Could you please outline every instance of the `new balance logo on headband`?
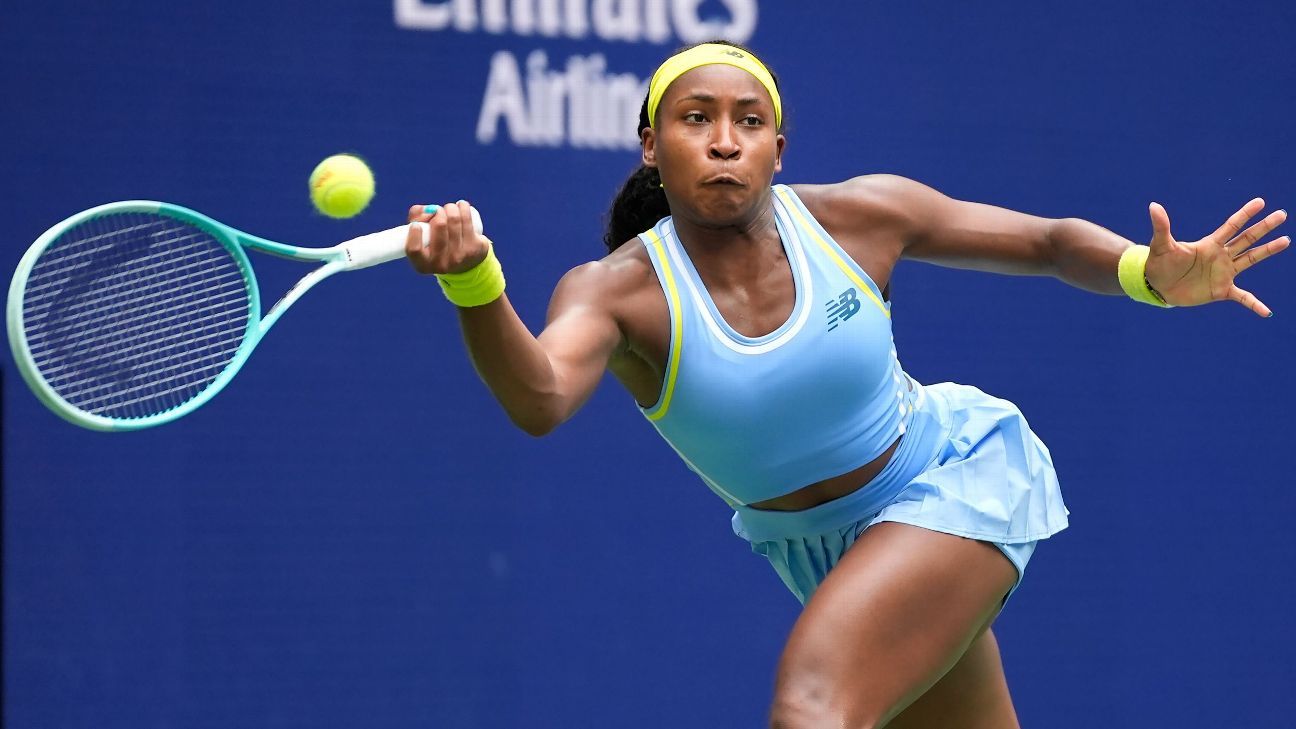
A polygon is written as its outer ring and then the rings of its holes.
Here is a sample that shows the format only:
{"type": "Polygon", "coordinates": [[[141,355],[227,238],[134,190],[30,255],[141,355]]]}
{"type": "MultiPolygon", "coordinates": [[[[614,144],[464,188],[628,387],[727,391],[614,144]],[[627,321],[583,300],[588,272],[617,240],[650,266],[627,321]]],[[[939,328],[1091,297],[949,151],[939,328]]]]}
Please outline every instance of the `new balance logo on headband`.
{"type": "Polygon", "coordinates": [[[850,318],[860,310],[861,305],[855,288],[849,288],[834,299],[827,302],[826,305],[829,327],[829,331],[836,328],[838,324],[850,318]]]}

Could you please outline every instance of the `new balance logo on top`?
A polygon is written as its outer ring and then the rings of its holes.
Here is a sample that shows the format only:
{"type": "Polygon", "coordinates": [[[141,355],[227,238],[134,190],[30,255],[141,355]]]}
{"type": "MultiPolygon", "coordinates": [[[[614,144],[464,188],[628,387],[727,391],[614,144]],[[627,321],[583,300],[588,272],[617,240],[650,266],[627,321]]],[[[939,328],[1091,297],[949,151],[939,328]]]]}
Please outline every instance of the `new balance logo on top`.
{"type": "Polygon", "coordinates": [[[826,305],[829,327],[829,331],[836,328],[838,324],[850,318],[860,310],[861,305],[855,288],[849,288],[834,299],[828,301],[826,305]]]}

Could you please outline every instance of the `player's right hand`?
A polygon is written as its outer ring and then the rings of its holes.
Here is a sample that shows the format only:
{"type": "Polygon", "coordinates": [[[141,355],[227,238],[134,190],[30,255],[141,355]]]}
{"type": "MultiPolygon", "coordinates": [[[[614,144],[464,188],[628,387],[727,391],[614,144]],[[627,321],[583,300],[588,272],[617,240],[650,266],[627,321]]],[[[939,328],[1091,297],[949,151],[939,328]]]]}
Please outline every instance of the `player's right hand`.
{"type": "Polygon", "coordinates": [[[468,202],[462,200],[441,206],[434,214],[425,213],[426,205],[412,205],[407,216],[410,223],[426,223],[431,231],[425,246],[421,226],[410,225],[405,248],[406,256],[415,270],[422,274],[462,273],[481,263],[487,256],[491,243],[485,236],[477,234],[474,229],[471,208],[468,202]]]}

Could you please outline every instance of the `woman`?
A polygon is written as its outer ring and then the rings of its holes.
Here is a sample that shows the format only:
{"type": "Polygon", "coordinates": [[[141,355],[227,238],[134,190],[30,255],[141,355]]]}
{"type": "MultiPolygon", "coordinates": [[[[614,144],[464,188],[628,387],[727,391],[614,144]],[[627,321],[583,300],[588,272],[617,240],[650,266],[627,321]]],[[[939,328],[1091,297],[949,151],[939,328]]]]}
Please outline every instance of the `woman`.
{"type": "Polygon", "coordinates": [[[990,624],[1021,576],[1037,542],[1066,527],[1066,515],[1047,450],[1012,404],[949,382],[923,387],[903,374],[892,344],[886,284],[901,257],[1002,273],[1049,275],[1098,294],[1126,293],[1149,304],[1188,306],[1230,298],[1267,317],[1265,304],[1233,284],[1234,275],[1288,246],[1287,237],[1254,245],[1286,218],[1281,210],[1242,230],[1265,204],[1253,199],[1212,235],[1192,244],[1173,240],[1164,208],[1150,206],[1154,237],[1147,248],[1080,219],[1050,220],[952,199],[911,180],[877,174],[830,185],[770,186],[785,150],[780,93],[772,75],[748,49],[716,41],[687,49],[666,60],[653,77],[640,122],[643,163],[614,202],[606,257],[570,270],[554,291],[545,330],[535,338],[503,296],[504,281],[488,240],[473,233],[468,205],[461,201],[430,213],[415,205],[409,219],[431,224],[430,241],[411,234],[406,253],[417,271],[435,274],[459,312],[471,361],[515,424],[534,436],[546,433],[574,415],[609,369],[635,398],[651,422],[700,477],[735,509],[734,529],[764,555],[805,606],[780,660],[771,719],[774,727],[1009,727],[1017,724],[990,624]]]}

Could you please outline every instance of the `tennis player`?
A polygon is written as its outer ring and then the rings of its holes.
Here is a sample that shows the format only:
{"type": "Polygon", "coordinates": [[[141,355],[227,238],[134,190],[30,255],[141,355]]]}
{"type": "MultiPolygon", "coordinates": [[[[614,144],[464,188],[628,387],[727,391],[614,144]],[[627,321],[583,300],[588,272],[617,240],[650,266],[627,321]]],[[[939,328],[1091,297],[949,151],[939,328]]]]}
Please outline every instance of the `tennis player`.
{"type": "Polygon", "coordinates": [[[688,48],[667,59],[653,75],[639,124],[643,161],[613,203],[605,258],[571,269],[556,286],[543,333],[533,337],[504,296],[504,277],[489,240],[473,233],[466,202],[447,205],[431,216],[415,205],[409,219],[431,223],[430,244],[411,234],[406,253],[416,270],[435,275],[458,310],[472,363],[515,423],[531,435],[544,435],[575,414],[609,369],[638,402],[645,417],[711,489],[734,509],[733,530],[767,559],[804,606],[779,663],[771,715],[772,727],[1014,727],[1018,725],[990,623],[1021,579],[1037,543],[1068,526],[1050,454],[1014,405],[965,385],[916,383],[901,368],[892,341],[887,281],[900,258],[1009,274],[1048,275],[1099,294],[1121,294],[1154,306],[1190,306],[1231,299],[1266,317],[1270,309],[1234,283],[1235,275],[1288,247],[1287,236],[1259,244],[1286,216],[1278,210],[1246,228],[1265,203],[1251,200],[1211,235],[1190,244],[1173,239],[1166,210],[1152,203],[1150,247],[1136,244],[1082,219],[1046,219],[947,197],[908,178],[877,174],[828,185],[772,185],[785,149],[780,91],[773,75],[750,50],[716,41],[688,48]]]}

